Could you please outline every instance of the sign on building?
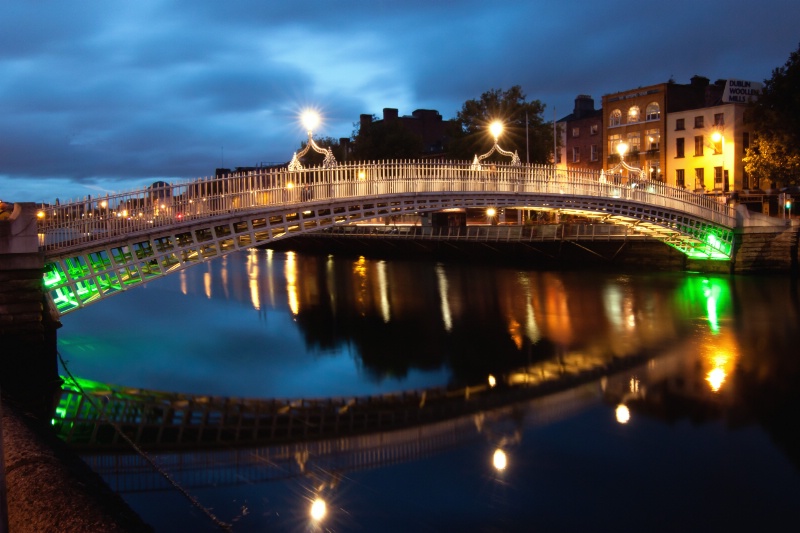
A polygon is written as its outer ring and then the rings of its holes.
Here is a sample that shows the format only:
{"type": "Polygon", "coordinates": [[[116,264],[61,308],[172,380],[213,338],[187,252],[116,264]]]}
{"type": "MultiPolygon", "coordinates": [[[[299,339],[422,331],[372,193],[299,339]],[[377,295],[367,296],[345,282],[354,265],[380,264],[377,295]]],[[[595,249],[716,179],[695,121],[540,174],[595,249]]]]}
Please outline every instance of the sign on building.
{"type": "Polygon", "coordinates": [[[757,99],[762,89],[762,83],[741,80],[729,79],[726,82],[722,98],[723,103],[746,103],[757,99]]]}

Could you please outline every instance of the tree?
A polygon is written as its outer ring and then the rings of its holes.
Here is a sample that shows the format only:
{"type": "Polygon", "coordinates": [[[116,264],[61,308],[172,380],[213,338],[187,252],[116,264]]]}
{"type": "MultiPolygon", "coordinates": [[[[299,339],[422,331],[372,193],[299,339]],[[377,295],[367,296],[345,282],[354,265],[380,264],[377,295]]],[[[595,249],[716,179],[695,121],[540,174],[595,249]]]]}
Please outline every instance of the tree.
{"type": "Polygon", "coordinates": [[[796,51],[792,52],[784,66],[774,69],[771,78],[765,81],[761,95],[748,111],[754,126],[755,138],[743,159],[746,171],[761,181],[769,181],[776,187],[785,187],[800,184],[800,46],[796,51]]]}
{"type": "Polygon", "coordinates": [[[353,135],[353,159],[363,161],[374,160],[418,158],[423,151],[423,142],[421,137],[398,122],[389,123],[385,121],[380,121],[373,115],[372,121],[363,128],[359,123],[353,135]]]}
{"type": "MultiPolygon", "coordinates": [[[[483,93],[479,99],[466,101],[456,116],[461,128],[460,135],[449,143],[447,150],[450,159],[463,160],[472,160],[474,156],[487,152],[494,145],[494,138],[489,132],[489,125],[497,119],[503,123],[503,132],[497,144],[506,151],[517,151],[522,162],[545,163],[550,160],[553,146],[553,133],[550,124],[545,123],[543,117],[545,106],[538,100],[526,101],[526,96],[518,84],[507,90],[493,89],[483,93]]],[[[494,154],[490,157],[497,161],[508,160],[494,154]]]]}

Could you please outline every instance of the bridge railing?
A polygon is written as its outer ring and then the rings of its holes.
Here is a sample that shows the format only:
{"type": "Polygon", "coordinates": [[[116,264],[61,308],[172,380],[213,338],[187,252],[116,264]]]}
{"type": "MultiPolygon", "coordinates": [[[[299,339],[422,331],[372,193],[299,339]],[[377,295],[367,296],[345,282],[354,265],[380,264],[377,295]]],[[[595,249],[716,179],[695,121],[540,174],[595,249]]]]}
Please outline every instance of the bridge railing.
{"type": "Polygon", "coordinates": [[[220,177],[204,178],[169,184],[160,182],[138,190],[69,202],[42,205],[39,215],[40,248],[44,250],[52,250],[148,230],[160,226],[174,226],[237,212],[283,206],[294,208],[300,205],[370,197],[410,194],[472,194],[569,195],[634,201],[681,211],[727,226],[735,225],[734,209],[714,199],[653,181],[634,182],[605,180],[600,173],[588,170],[564,169],[543,165],[512,166],[507,164],[485,165],[479,170],[467,162],[408,161],[354,162],[327,169],[319,167],[295,171],[284,169],[265,169],[220,177]]]}

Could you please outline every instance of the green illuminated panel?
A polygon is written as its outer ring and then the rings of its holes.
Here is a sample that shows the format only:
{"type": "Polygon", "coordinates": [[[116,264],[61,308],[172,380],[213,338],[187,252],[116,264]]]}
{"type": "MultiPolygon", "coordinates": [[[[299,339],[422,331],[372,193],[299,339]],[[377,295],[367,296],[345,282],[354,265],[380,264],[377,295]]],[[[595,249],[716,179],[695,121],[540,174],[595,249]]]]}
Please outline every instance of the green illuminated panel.
{"type": "Polygon", "coordinates": [[[53,301],[59,313],[63,313],[79,307],[79,304],[77,299],[72,292],[72,290],[68,285],[54,290],[50,293],[53,301]]]}
{"type": "Polygon", "coordinates": [[[104,250],[102,250],[98,252],[92,252],[88,254],[88,258],[92,268],[96,272],[101,272],[112,267],[111,262],[107,254],[104,250]]]}
{"type": "Polygon", "coordinates": [[[83,304],[89,301],[99,297],[99,292],[97,287],[93,280],[89,279],[84,281],[75,283],[77,294],[83,304]]]}
{"type": "Polygon", "coordinates": [[[68,258],[64,260],[65,265],[71,279],[79,279],[89,275],[89,269],[82,257],[78,256],[73,258],[68,258]]]}
{"type": "Polygon", "coordinates": [[[96,278],[97,282],[102,293],[108,293],[115,292],[122,289],[122,286],[120,280],[114,272],[109,272],[109,273],[98,275],[96,278]]]}
{"type": "Polygon", "coordinates": [[[48,263],[44,268],[43,281],[46,288],[50,288],[66,282],[66,276],[60,265],[57,263],[48,263]]]}

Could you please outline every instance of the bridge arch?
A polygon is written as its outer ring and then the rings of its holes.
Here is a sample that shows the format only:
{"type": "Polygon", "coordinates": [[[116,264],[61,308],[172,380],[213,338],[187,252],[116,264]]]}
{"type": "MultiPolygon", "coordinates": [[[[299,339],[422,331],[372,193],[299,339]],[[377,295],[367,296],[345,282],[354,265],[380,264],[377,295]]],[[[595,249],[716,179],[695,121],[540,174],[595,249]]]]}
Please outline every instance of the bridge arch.
{"type": "Polygon", "coordinates": [[[46,259],[44,283],[58,314],[68,313],[114,294],[215,257],[326,228],[397,215],[430,213],[450,209],[493,207],[549,210],[582,215],[602,222],[624,225],[676,248],[688,255],[714,259],[730,259],[736,218],[733,209],[710,198],[648,180],[627,182],[607,180],[602,173],[558,169],[552,166],[497,165],[488,170],[475,169],[471,164],[422,161],[392,161],[300,170],[274,169],[210,179],[203,179],[168,185],[170,190],[154,201],[150,188],[101,198],[41,207],[39,223],[40,248],[46,259]]]}

